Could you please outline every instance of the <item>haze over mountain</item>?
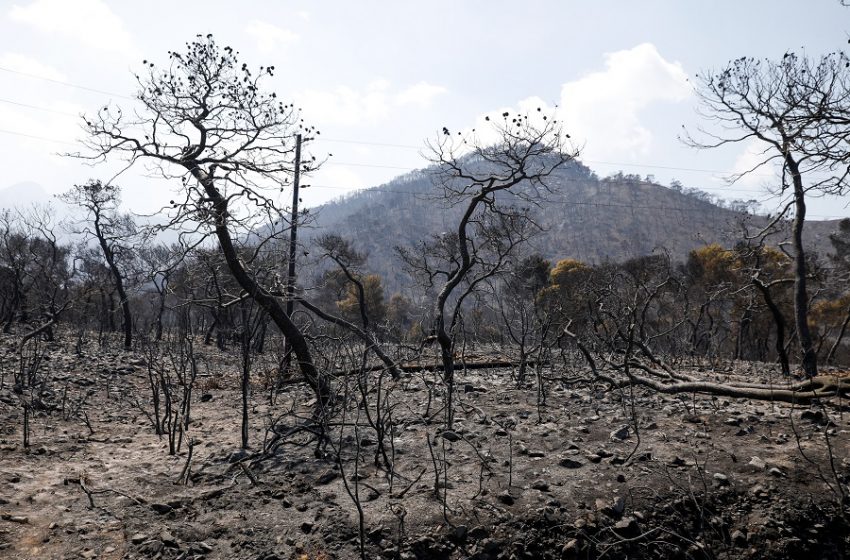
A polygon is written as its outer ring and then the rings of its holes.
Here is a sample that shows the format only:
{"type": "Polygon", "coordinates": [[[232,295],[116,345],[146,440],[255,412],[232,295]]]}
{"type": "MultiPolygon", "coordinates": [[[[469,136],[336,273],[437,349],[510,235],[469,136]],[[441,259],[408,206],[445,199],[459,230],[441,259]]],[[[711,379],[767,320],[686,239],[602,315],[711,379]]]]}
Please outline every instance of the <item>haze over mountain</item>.
{"type": "MultiPolygon", "coordinates": [[[[533,211],[543,230],[525,250],[538,253],[554,262],[568,257],[595,264],[607,261],[615,262],[666,250],[674,260],[684,260],[691,250],[715,242],[730,248],[742,238],[742,224],[747,222],[751,231],[767,223],[767,217],[746,212],[743,204],[719,206],[705,193],[677,185],[672,189],[634,175],[619,174],[601,179],[585,165],[575,162],[556,171],[547,182],[554,192],[533,211]]],[[[314,227],[305,230],[305,242],[325,232],[335,232],[353,240],[356,248],[368,254],[367,269],[383,276],[388,286],[402,286],[407,278],[395,251],[396,246],[410,246],[441,232],[453,230],[463,208],[446,206],[445,202],[434,197],[434,172],[426,169],[403,175],[381,186],[360,191],[314,209],[314,227]]],[[[837,221],[807,221],[805,237],[810,250],[826,253],[830,250],[828,234],[837,229],[837,221]]],[[[778,236],[771,239],[775,245],[781,241],[778,236]]]]}
{"type": "Polygon", "coordinates": [[[5,188],[0,189],[0,208],[13,208],[11,207],[23,208],[35,204],[43,204],[55,202],[55,198],[51,196],[43,186],[38,183],[30,181],[25,181],[13,184],[5,188]]]}

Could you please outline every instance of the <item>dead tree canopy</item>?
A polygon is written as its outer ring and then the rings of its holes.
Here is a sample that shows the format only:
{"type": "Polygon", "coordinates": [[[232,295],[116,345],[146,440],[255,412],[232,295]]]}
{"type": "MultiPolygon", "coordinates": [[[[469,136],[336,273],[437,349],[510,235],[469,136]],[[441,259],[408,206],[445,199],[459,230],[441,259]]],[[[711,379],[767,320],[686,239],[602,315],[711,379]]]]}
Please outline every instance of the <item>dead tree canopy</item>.
{"type": "Polygon", "coordinates": [[[553,172],[573,160],[577,154],[569,145],[569,138],[558,122],[539,111],[531,114],[512,114],[507,112],[489,121],[491,125],[484,131],[452,134],[447,128],[430,146],[436,175],[435,196],[449,206],[462,208],[462,214],[457,224],[450,230],[416,246],[399,248],[401,257],[410,271],[419,278],[423,286],[436,294],[432,305],[433,333],[439,345],[448,397],[446,407],[448,422],[451,426],[455,342],[459,332],[464,301],[482,287],[490,279],[504,272],[516,250],[538,229],[529,207],[545,202],[546,194],[554,187],[546,181],[553,172]]]}
{"type": "MultiPolygon", "coordinates": [[[[230,46],[220,47],[210,34],[188,43],[184,52],[169,52],[169,61],[164,68],[144,60],[144,71],[137,74],[139,107],[129,112],[109,105],[86,119],[88,158],[97,161],[121,157],[132,165],[142,161],[166,178],[179,180],[182,189],[163,211],[170,218],[166,227],[179,229],[187,245],[198,246],[208,237],[215,237],[229,269],[241,288],[268,314],[290,343],[305,379],[317,394],[320,408],[329,402],[331,393],[326,380],[319,375],[306,340],[297,325],[290,320],[280,299],[260,281],[251,266],[260,251],[289,228],[279,197],[293,176],[296,134],[304,134],[308,141],[315,130],[302,124],[299,109],[278,99],[275,93],[265,91],[265,81],[274,74],[274,66],[250,69],[230,46]],[[245,252],[239,248],[250,241],[254,245],[245,252]],[[258,241],[257,231],[268,232],[258,241]]],[[[312,160],[302,164],[302,172],[313,168],[312,160]]]]}
{"type": "Polygon", "coordinates": [[[119,213],[118,208],[120,201],[120,187],[97,180],[91,180],[85,184],[76,185],[61,196],[64,201],[82,208],[86,213],[86,217],[75,231],[84,235],[87,240],[93,240],[97,242],[112,277],[122,311],[122,317],[124,336],[124,348],[128,350],[132,348],[133,324],[126,284],[127,274],[125,269],[133,258],[132,238],[136,235],[136,228],[132,215],[119,213]]]}
{"type": "Polygon", "coordinates": [[[719,376],[715,379],[706,379],[704,375],[690,374],[681,359],[681,347],[692,343],[692,327],[688,319],[693,307],[702,308],[701,301],[689,301],[684,280],[665,256],[653,256],[615,265],[600,266],[588,276],[582,290],[588,297],[587,326],[578,330],[568,323],[564,328],[565,335],[572,340],[587,362],[592,377],[616,388],[640,386],[662,393],[704,394],[728,397],[800,403],[808,403],[822,398],[850,395],[850,383],[846,377],[818,376],[799,382],[791,382],[788,378],[759,380],[719,376]]]}
{"type": "Polygon", "coordinates": [[[760,158],[751,168],[731,177],[732,181],[764,167],[778,169],[777,194],[791,194],[776,220],[793,212],[792,240],[795,278],[794,319],[802,354],[802,368],[809,377],[817,376],[817,358],[808,322],[809,302],[807,287],[806,253],[802,239],[806,213],[806,197],[815,194],[842,194],[847,191],[850,154],[848,139],[850,118],[850,75],[847,58],[842,53],[825,55],[817,60],[787,52],[780,61],[743,58],[732,61],[723,70],[705,72],[697,77],[697,91],[701,104],[700,112],[709,125],[686,137],[685,142],[698,148],[713,148],[731,144],[756,145],[760,158]]]}

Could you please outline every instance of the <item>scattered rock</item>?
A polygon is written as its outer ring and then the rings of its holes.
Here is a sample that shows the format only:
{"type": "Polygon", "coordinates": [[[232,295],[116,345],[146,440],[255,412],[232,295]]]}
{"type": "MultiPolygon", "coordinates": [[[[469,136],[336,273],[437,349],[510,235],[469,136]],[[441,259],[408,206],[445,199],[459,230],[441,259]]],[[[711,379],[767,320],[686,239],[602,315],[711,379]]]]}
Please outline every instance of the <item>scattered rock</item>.
{"type": "Polygon", "coordinates": [[[468,528],[464,525],[458,525],[453,529],[452,536],[455,540],[460,542],[466,540],[468,533],[468,528]]]}
{"type": "Polygon", "coordinates": [[[584,465],[579,461],[575,460],[569,457],[564,457],[560,459],[558,464],[562,467],[570,469],[576,469],[581,467],[584,465]]]}
{"type": "Polygon", "coordinates": [[[640,453],[633,456],[629,461],[629,463],[644,462],[652,461],[653,457],[652,453],[648,451],[640,453]]]}
{"type": "Polygon", "coordinates": [[[504,492],[497,496],[498,501],[506,505],[513,505],[515,502],[515,498],[509,492],[504,492]]]}
{"type": "Polygon", "coordinates": [[[328,469],[321,474],[316,480],[316,484],[320,485],[324,485],[329,483],[334,480],[338,477],[338,472],[332,469],[328,469]]]}
{"type": "Polygon", "coordinates": [[[718,486],[729,486],[730,482],[727,475],[720,473],[716,473],[712,476],[715,482],[718,486]]]}
{"type": "Polygon", "coordinates": [[[456,442],[460,440],[461,436],[455,432],[450,430],[446,430],[441,433],[441,437],[442,437],[450,442],[456,442]]]}
{"type": "Polygon", "coordinates": [[[164,530],[160,533],[159,538],[166,547],[173,548],[179,548],[179,544],[176,538],[168,530],[164,530]]]}
{"type": "Polygon", "coordinates": [[[766,469],[767,465],[763,460],[754,455],[748,463],[748,465],[752,467],[758,471],[762,471],[766,469]]]}
{"type": "Polygon", "coordinates": [[[622,456],[618,455],[614,456],[610,459],[610,464],[613,465],[624,465],[626,462],[626,458],[622,456]]]}
{"type": "Polygon", "coordinates": [[[174,509],[170,505],[159,503],[154,503],[150,505],[152,510],[158,514],[163,515],[170,513],[174,509]]]}
{"type": "Polygon", "coordinates": [[[630,430],[628,426],[624,426],[620,428],[611,432],[610,435],[610,439],[622,441],[628,438],[630,434],[630,430]]]}
{"type": "Polygon", "coordinates": [[[577,558],[579,553],[579,544],[577,539],[573,538],[567,541],[564,545],[561,550],[561,554],[562,558],[567,559],[577,558]]]}
{"type": "Polygon", "coordinates": [[[777,467],[773,467],[768,470],[768,474],[775,477],[784,477],[785,473],[778,468],[777,467]]]}
{"type": "Polygon", "coordinates": [[[545,492],[549,491],[549,487],[550,488],[548,483],[542,480],[536,480],[536,481],[532,483],[531,487],[536,490],[540,491],[545,492]]]}
{"type": "Polygon", "coordinates": [[[139,547],[141,552],[150,556],[154,556],[158,554],[162,551],[164,547],[164,543],[159,540],[151,540],[144,543],[139,547]]]}
{"type": "Polygon", "coordinates": [[[739,547],[743,547],[747,545],[747,538],[746,534],[739,530],[736,530],[731,533],[731,539],[734,545],[739,547]]]}
{"type": "Polygon", "coordinates": [[[625,517],[614,524],[613,531],[622,538],[632,538],[637,537],[640,533],[640,528],[635,518],[631,517],[625,517]]]}
{"type": "Polygon", "coordinates": [[[377,543],[381,541],[384,535],[384,528],[379,526],[375,528],[368,531],[367,536],[370,541],[377,543]]]}
{"type": "Polygon", "coordinates": [[[621,516],[625,509],[625,500],[621,497],[617,496],[612,502],[600,498],[596,499],[595,504],[598,511],[602,514],[612,518],[617,518],[621,516]]]}
{"type": "Polygon", "coordinates": [[[503,549],[504,543],[500,540],[492,538],[487,538],[482,541],[481,544],[484,551],[489,554],[499,553],[503,549]]]}
{"type": "Polygon", "coordinates": [[[824,413],[820,410],[804,410],[800,416],[801,420],[805,420],[820,424],[824,422],[825,418],[824,413]]]}

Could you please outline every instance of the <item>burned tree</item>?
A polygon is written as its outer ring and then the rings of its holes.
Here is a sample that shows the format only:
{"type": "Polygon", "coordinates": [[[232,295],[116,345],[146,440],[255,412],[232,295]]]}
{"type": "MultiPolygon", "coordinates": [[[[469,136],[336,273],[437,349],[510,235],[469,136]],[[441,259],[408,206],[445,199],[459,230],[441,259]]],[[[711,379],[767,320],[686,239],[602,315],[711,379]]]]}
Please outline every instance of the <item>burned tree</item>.
{"type": "Polygon", "coordinates": [[[850,111],[850,74],[844,54],[830,54],[815,60],[788,53],[779,62],[746,58],[734,60],[718,72],[706,72],[698,77],[697,93],[702,104],[702,115],[715,126],[700,131],[698,138],[688,135],[685,142],[700,148],[713,148],[736,143],[756,143],[762,150],[760,160],[752,168],[732,177],[732,181],[759,169],[776,166],[781,171],[779,189],[781,195],[790,194],[772,225],[793,212],[792,238],[794,269],[794,320],[801,349],[802,368],[808,377],[817,376],[817,358],[808,321],[809,309],[806,256],[803,240],[807,197],[814,193],[843,194],[849,186],[847,162],[850,158],[847,133],[850,111]]]}
{"type": "Polygon", "coordinates": [[[453,420],[452,402],[455,368],[455,344],[461,328],[463,303],[489,280],[504,272],[517,247],[523,244],[537,228],[528,206],[541,203],[551,188],[545,180],[556,170],[573,160],[577,154],[568,147],[569,136],[562,131],[558,122],[540,113],[531,116],[506,113],[487,132],[495,132],[495,141],[488,142],[474,131],[467,134],[451,135],[447,129],[431,146],[435,167],[437,196],[448,206],[462,208],[460,220],[452,230],[438,235],[416,247],[399,248],[401,257],[411,271],[420,278],[426,288],[435,293],[432,309],[432,335],[439,346],[446,392],[446,420],[450,427],[453,420]]]}
{"type": "Polygon", "coordinates": [[[349,321],[349,317],[339,317],[302,298],[298,302],[304,307],[323,320],[336,325],[354,334],[382,361],[393,377],[397,379],[400,375],[400,371],[392,358],[388,356],[379,343],[379,334],[373,320],[383,314],[374,283],[369,283],[370,276],[363,278],[359,270],[366,258],[354,249],[351,243],[336,234],[326,234],[317,239],[317,245],[324,252],[322,256],[331,260],[337,265],[340,278],[345,280],[350,297],[346,302],[357,308],[356,319],[349,321]],[[360,326],[354,323],[360,321],[360,326]]]}
{"type": "MultiPolygon", "coordinates": [[[[261,67],[256,72],[238,60],[238,53],[228,46],[220,47],[210,34],[188,43],[185,52],[169,52],[169,64],[163,69],[145,60],[145,71],[137,76],[139,109],[129,113],[110,106],[85,119],[91,160],[123,157],[132,165],[144,160],[165,177],[182,181],[179,194],[165,210],[169,216],[167,227],[180,228],[187,245],[198,246],[208,237],[215,238],[229,270],[243,291],[265,311],[287,339],[295,355],[304,378],[317,395],[319,411],[330,402],[331,393],[327,380],[320,376],[303,333],[287,314],[284,303],[275,293],[274,286],[265,285],[253,267],[262,250],[290,228],[278,199],[293,175],[296,139],[299,134],[311,135],[315,130],[303,125],[298,109],[279,100],[275,93],[264,92],[264,82],[274,74],[274,67],[261,67]],[[257,231],[266,232],[258,240],[257,231]]],[[[312,163],[302,164],[302,171],[311,169],[312,163]]]]}
{"type": "Polygon", "coordinates": [[[130,215],[118,213],[118,207],[120,200],[120,187],[109,184],[105,184],[98,180],[92,180],[82,185],[76,185],[62,196],[63,201],[80,207],[87,212],[81,228],[75,232],[83,234],[87,240],[93,239],[97,242],[111,275],[122,312],[122,328],[124,336],[124,348],[128,350],[132,348],[133,330],[132,316],[126,287],[127,273],[123,269],[126,265],[125,260],[132,260],[130,242],[136,231],[135,223],[130,215]]]}

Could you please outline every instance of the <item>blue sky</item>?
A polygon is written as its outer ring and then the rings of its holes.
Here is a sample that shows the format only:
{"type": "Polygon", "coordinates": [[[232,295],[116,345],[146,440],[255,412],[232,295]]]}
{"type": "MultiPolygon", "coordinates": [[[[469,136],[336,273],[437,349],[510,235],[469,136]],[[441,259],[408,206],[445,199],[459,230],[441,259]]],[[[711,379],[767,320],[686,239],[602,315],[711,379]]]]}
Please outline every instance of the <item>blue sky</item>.
{"type": "MultiPolygon", "coordinates": [[[[845,47],[850,29],[850,10],[835,0],[784,1],[766,0],[695,2],[671,1],[428,1],[203,2],[72,0],[0,0],[0,144],[6,163],[0,189],[29,180],[54,194],[91,177],[109,177],[116,166],[90,167],[56,153],[77,150],[79,114],[111,102],[130,109],[135,88],[132,74],[144,58],[162,61],[198,33],[214,33],[220,42],[232,45],[251,66],[274,64],[278,70],[272,87],[281,97],[293,100],[323,133],[311,149],[319,157],[332,153],[324,170],[306,180],[305,203],[314,205],[353,189],[377,185],[411,168],[423,167],[423,142],[445,126],[456,129],[474,126],[484,115],[507,109],[541,104],[557,112],[583,148],[582,159],[601,176],[620,171],[653,176],[666,185],[672,178],[727,198],[756,198],[769,210],[776,202],[765,190],[775,181],[769,169],[729,187],[722,178],[752,161],[752,145],[703,153],[684,146],[677,138],[683,124],[691,130],[699,123],[690,81],[695,74],[741,56],[780,58],[788,49],[815,56],[845,47]]],[[[171,185],[147,176],[141,167],[121,176],[127,208],[148,213],[171,198],[171,185]]],[[[844,200],[813,201],[811,214],[820,217],[849,215],[844,200]]]]}

